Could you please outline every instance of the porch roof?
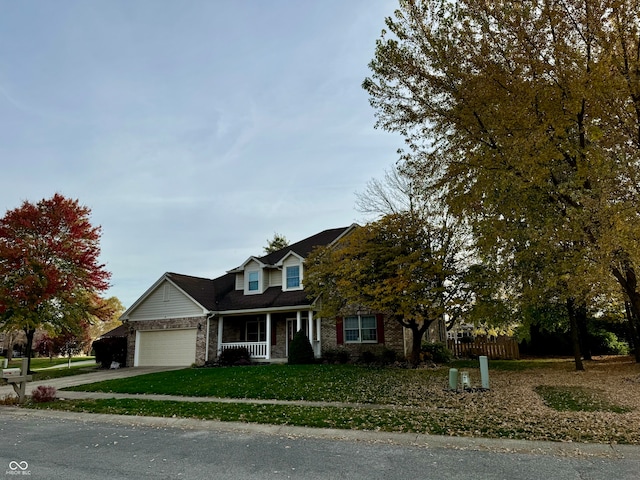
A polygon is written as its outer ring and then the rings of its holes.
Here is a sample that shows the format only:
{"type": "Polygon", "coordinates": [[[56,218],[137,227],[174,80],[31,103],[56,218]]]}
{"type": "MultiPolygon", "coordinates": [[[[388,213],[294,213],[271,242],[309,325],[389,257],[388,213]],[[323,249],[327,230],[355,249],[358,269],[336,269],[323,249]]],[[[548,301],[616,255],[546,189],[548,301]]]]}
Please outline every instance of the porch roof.
{"type": "Polygon", "coordinates": [[[282,291],[282,287],[268,287],[264,293],[256,295],[244,295],[243,290],[233,290],[219,300],[216,310],[221,311],[243,310],[254,309],[264,309],[286,307],[308,306],[312,303],[307,296],[307,293],[302,290],[292,291],[282,291]]]}

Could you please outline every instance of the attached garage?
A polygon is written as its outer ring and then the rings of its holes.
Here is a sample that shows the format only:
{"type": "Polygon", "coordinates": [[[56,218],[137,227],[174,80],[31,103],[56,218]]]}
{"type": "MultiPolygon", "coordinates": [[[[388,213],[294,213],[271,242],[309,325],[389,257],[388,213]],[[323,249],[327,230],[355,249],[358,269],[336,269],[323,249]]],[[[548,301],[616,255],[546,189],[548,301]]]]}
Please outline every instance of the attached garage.
{"type": "Polygon", "coordinates": [[[137,332],[138,337],[135,345],[135,366],[190,366],[196,362],[196,344],[197,328],[191,329],[175,329],[140,331],[137,332]]]}

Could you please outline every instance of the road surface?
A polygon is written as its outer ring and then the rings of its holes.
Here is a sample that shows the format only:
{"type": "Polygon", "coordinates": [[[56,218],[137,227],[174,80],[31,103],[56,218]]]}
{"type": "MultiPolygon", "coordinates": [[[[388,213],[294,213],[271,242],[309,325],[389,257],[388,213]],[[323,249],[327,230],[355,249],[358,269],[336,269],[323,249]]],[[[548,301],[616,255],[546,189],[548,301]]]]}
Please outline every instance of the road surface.
{"type": "Polygon", "coordinates": [[[122,479],[303,479],[308,480],[351,479],[386,480],[428,479],[583,480],[640,479],[640,456],[637,450],[630,450],[631,455],[590,455],[583,452],[576,456],[563,454],[514,453],[499,449],[457,447],[403,445],[386,442],[383,436],[363,436],[366,440],[318,438],[311,429],[302,434],[269,434],[249,426],[236,427],[208,422],[182,427],[168,426],[166,421],[141,423],[136,416],[114,422],[103,416],[60,414],[41,412],[26,414],[23,409],[0,407],[0,479],[85,479],[89,480],[122,479]]]}

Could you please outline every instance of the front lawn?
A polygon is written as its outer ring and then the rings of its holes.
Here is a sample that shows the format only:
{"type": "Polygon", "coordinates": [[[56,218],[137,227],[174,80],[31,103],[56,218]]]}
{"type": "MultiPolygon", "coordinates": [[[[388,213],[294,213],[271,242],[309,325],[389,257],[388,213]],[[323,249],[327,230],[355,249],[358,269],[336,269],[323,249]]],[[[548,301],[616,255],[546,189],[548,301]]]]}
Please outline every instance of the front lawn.
{"type": "Polygon", "coordinates": [[[264,365],[260,366],[216,368],[201,368],[169,371],[72,387],[68,390],[110,392],[143,394],[148,393],[186,396],[318,401],[360,403],[419,405],[425,401],[420,392],[442,379],[441,370],[412,370],[372,368],[350,365],[264,365]]]}
{"type": "MultiPolygon", "coordinates": [[[[534,363],[525,368],[514,367],[505,368],[498,362],[489,362],[491,387],[489,391],[452,392],[447,389],[449,367],[410,370],[342,365],[291,366],[285,365],[191,369],[152,374],[71,388],[81,390],[221,397],[249,399],[241,403],[151,401],[142,399],[78,400],[58,401],[36,407],[120,414],[189,417],[208,419],[323,427],[542,440],[631,443],[640,445],[640,366],[627,357],[587,362],[587,372],[574,372],[569,361],[534,363]],[[307,404],[284,405],[252,403],[250,399],[303,401],[347,402],[352,405],[311,406],[307,404]]],[[[456,363],[457,368],[469,370],[473,386],[480,386],[479,370],[472,364],[456,363]]]]}

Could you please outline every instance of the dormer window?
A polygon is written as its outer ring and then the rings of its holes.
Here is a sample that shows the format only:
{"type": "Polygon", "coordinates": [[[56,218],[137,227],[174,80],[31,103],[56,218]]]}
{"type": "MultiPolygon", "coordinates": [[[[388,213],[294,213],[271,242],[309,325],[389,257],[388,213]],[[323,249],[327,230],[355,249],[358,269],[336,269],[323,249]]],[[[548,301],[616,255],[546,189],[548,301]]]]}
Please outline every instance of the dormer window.
{"type": "Polygon", "coordinates": [[[259,272],[257,271],[250,271],[248,274],[248,290],[254,292],[258,291],[259,289],[259,272]]]}
{"type": "Polygon", "coordinates": [[[294,266],[290,266],[286,267],[286,288],[291,289],[300,288],[300,268],[299,264],[294,266]]]}

